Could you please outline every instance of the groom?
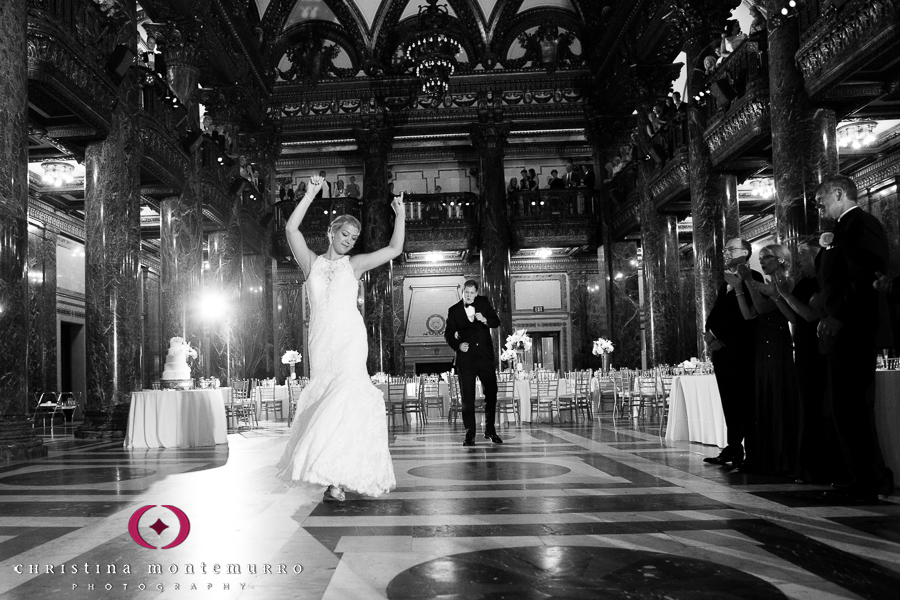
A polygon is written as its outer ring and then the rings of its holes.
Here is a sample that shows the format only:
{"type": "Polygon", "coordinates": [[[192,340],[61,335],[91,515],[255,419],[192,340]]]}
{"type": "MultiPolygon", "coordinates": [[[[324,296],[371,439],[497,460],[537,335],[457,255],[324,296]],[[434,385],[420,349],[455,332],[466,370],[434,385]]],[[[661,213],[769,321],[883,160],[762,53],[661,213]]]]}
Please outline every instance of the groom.
{"type": "Polygon", "coordinates": [[[467,432],[463,446],[473,446],[476,433],[475,406],[475,377],[480,378],[485,398],[485,438],[496,444],[503,444],[495,429],[495,415],[497,395],[497,383],[494,358],[494,349],[490,329],[500,326],[500,320],[487,298],[477,295],[478,283],[473,280],[467,280],[464,285],[462,300],[449,308],[445,336],[446,341],[456,352],[456,367],[458,372],[462,406],[463,422],[467,432]]]}

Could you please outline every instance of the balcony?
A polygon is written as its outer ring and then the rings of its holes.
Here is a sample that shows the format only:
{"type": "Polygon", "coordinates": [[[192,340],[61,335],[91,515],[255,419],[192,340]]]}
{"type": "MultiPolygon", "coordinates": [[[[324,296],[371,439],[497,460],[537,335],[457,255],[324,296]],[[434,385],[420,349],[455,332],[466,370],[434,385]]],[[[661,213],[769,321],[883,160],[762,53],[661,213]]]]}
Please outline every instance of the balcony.
{"type": "Polygon", "coordinates": [[[516,249],[555,246],[573,247],[580,246],[595,246],[598,242],[598,226],[600,222],[599,198],[594,190],[576,189],[521,191],[508,194],[508,205],[510,222],[511,248],[516,249]]]}
{"type": "Polygon", "coordinates": [[[79,145],[104,137],[109,128],[111,113],[118,96],[116,88],[102,67],[113,52],[117,24],[107,17],[95,2],[73,2],[69,0],[33,0],[28,3],[28,36],[29,102],[43,113],[40,125],[47,128],[51,137],[79,145]]]}
{"type": "Polygon", "coordinates": [[[418,194],[405,196],[407,219],[404,249],[408,252],[421,252],[447,250],[451,251],[473,248],[477,245],[479,224],[478,215],[478,197],[471,193],[445,193],[424,195],[418,194]]]}
{"type": "Polygon", "coordinates": [[[769,106],[769,95],[767,43],[764,35],[756,34],[745,41],[706,78],[705,87],[708,92],[701,100],[707,123],[704,138],[709,146],[713,166],[720,166],[730,160],[748,155],[763,155],[771,129],[769,106]]]}
{"type": "Polygon", "coordinates": [[[896,58],[900,52],[900,3],[895,0],[851,0],[842,4],[828,0],[808,0],[800,3],[798,15],[801,34],[801,44],[795,58],[804,78],[807,91],[812,98],[828,100],[830,104],[852,106],[883,95],[882,83],[896,77],[896,58]],[[842,89],[834,90],[839,84],[842,89]]]}

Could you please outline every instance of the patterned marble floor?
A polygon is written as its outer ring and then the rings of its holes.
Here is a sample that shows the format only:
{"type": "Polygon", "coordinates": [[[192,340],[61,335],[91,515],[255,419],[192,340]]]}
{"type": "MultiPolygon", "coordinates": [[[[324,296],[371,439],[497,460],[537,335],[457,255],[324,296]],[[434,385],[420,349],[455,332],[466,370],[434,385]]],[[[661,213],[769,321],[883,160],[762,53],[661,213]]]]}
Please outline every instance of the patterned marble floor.
{"type": "Polygon", "coordinates": [[[411,599],[666,598],[670,599],[741,598],[897,598],[900,590],[900,507],[895,498],[869,505],[826,502],[818,488],[766,477],[735,474],[701,462],[718,449],[687,443],[667,443],[657,435],[658,424],[615,423],[607,416],[591,424],[503,427],[504,446],[494,446],[481,438],[474,448],[461,448],[461,429],[434,421],[425,427],[391,428],[391,449],[399,488],[378,500],[350,495],[344,504],[322,503],[322,487],[285,487],[275,479],[273,466],[286,443],[286,425],[270,422],[253,431],[229,435],[229,445],[214,448],[130,451],[113,442],[74,439],[70,428],[44,429],[51,454],[43,460],[0,464],[0,598],[236,598],[411,599]]]}

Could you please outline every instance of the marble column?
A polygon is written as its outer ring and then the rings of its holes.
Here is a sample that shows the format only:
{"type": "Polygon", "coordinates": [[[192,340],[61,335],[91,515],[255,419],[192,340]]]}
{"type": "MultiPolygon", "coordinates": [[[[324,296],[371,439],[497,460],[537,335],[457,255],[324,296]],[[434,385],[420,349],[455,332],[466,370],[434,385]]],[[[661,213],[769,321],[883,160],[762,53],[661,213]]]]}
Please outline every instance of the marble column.
{"type": "Polygon", "coordinates": [[[480,244],[482,275],[481,294],[487,296],[500,318],[500,327],[493,331],[495,348],[501,348],[506,337],[512,333],[510,282],[510,238],[503,163],[503,151],[509,131],[509,123],[483,123],[473,125],[470,130],[472,144],[480,156],[480,171],[482,184],[481,203],[480,244]]]}
{"type": "Polygon", "coordinates": [[[637,243],[633,241],[614,242],[607,246],[610,256],[612,326],[611,337],[615,350],[611,357],[611,366],[635,368],[642,364],[641,323],[641,312],[639,292],[639,284],[640,270],[638,266],[638,252],[637,243]]]}
{"type": "Polygon", "coordinates": [[[240,224],[240,204],[235,201],[227,229],[210,233],[208,239],[208,262],[209,268],[204,271],[204,290],[221,298],[222,306],[221,312],[206,322],[209,333],[209,347],[204,355],[208,361],[207,369],[208,375],[218,377],[222,383],[238,375],[231,346],[235,343],[232,338],[239,311],[240,292],[242,288],[242,267],[243,239],[240,224]]]}
{"type": "Polygon", "coordinates": [[[205,350],[199,344],[203,329],[202,309],[199,305],[202,296],[201,281],[203,250],[202,216],[200,198],[190,181],[186,181],[181,195],[167,198],[160,202],[161,229],[160,252],[161,292],[161,320],[163,349],[167,348],[170,338],[177,336],[183,338],[201,353],[205,350]]]}
{"type": "Polygon", "coordinates": [[[726,242],[730,238],[740,237],[740,222],[738,186],[737,178],[734,174],[728,173],[724,173],[719,180],[723,187],[721,196],[723,204],[724,229],[726,242]]]}
{"type": "MultiPolygon", "coordinates": [[[[768,39],[769,91],[771,110],[772,152],[776,195],[775,208],[777,239],[795,251],[799,239],[816,231],[819,227],[818,213],[815,207],[815,189],[823,177],[837,172],[836,119],[834,110],[813,108],[805,89],[803,77],[796,64],[795,56],[800,44],[797,19],[779,19],[781,25],[769,28],[768,39]]],[[[767,7],[778,15],[783,4],[777,0],[768,0],[767,7]]]]}
{"type": "Polygon", "coordinates": [[[725,207],[721,192],[724,187],[723,176],[713,171],[708,145],[703,138],[704,124],[697,108],[690,107],[691,114],[688,119],[688,139],[691,205],[693,233],[695,295],[697,337],[692,356],[700,356],[705,348],[703,338],[705,320],[714,303],[718,288],[722,282],[724,265],[722,254],[725,242],[729,239],[726,229],[725,207]]]}
{"type": "Polygon", "coordinates": [[[595,176],[595,207],[599,212],[598,232],[598,268],[600,275],[600,290],[601,302],[605,307],[600,325],[600,336],[611,340],[613,306],[611,292],[612,292],[610,276],[611,265],[609,261],[611,237],[610,227],[611,213],[607,187],[605,165],[608,158],[607,148],[611,142],[618,119],[594,115],[586,119],[585,136],[593,148],[592,157],[595,176]]]}
{"type": "MultiPolygon", "coordinates": [[[[391,199],[387,178],[387,155],[391,147],[393,131],[386,127],[359,128],[355,133],[363,164],[362,252],[372,252],[389,244],[393,231],[393,212],[390,206],[391,199]]],[[[369,349],[367,365],[370,372],[402,373],[402,353],[396,352],[400,339],[395,345],[392,300],[392,262],[367,272],[365,276],[365,321],[367,325],[369,349]]]]}
{"type": "Polygon", "coordinates": [[[85,208],[86,320],[87,388],[85,424],[77,434],[87,437],[111,435],[117,437],[125,434],[121,411],[130,401],[131,391],[141,387],[140,374],[141,313],[139,288],[140,252],[140,143],[137,117],[131,105],[121,101],[113,113],[109,134],[105,140],[88,145],[85,154],[85,208]]]}
{"type": "Polygon", "coordinates": [[[30,401],[27,379],[28,328],[27,269],[28,137],[28,81],[26,35],[27,27],[26,0],[11,0],[0,4],[0,84],[0,184],[0,328],[3,332],[0,343],[0,415],[24,414],[30,401]]]}
{"type": "Polygon", "coordinates": [[[32,225],[29,228],[28,254],[29,306],[29,335],[28,360],[29,390],[35,392],[60,390],[57,372],[57,324],[56,303],[57,283],[56,245],[57,233],[32,225]]]}
{"type": "Polygon", "coordinates": [[[675,215],[659,215],[649,191],[649,164],[645,162],[639,165],[640,215],[644,275],[646,283],[645,294],[645,310],[648,339],[648,359],[652,365],[673,364],[683,360],[679,343],[681,319],[680,300],[680,282],[677,276],[679,260],[677,237],[677,220],[675,215]]]}

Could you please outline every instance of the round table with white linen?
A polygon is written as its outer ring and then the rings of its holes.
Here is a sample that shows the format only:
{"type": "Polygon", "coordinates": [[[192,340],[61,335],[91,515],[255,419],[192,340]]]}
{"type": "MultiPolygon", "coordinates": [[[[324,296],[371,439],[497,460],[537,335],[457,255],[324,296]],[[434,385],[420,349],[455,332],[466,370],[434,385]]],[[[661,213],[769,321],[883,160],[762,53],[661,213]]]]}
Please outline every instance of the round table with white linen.
{"type": "Polygon", "coordinates": [[[715,375],[694,375],[692,376],[677,376],[673,378],[669,402],[668,424],[665,439],[674,441],[685,440],[718,446],[723,449],[727,444],[727,429],[715,375]]]}
{"type": "Polygon", "coordinates": [[[167,390],[149,390],[132,393],[127,432],[124,444],[125,448],[177,448],[211,446],[227,443],[226,417],[223,396],[219,389],[198,389],[181,391],[167,390]]]}

